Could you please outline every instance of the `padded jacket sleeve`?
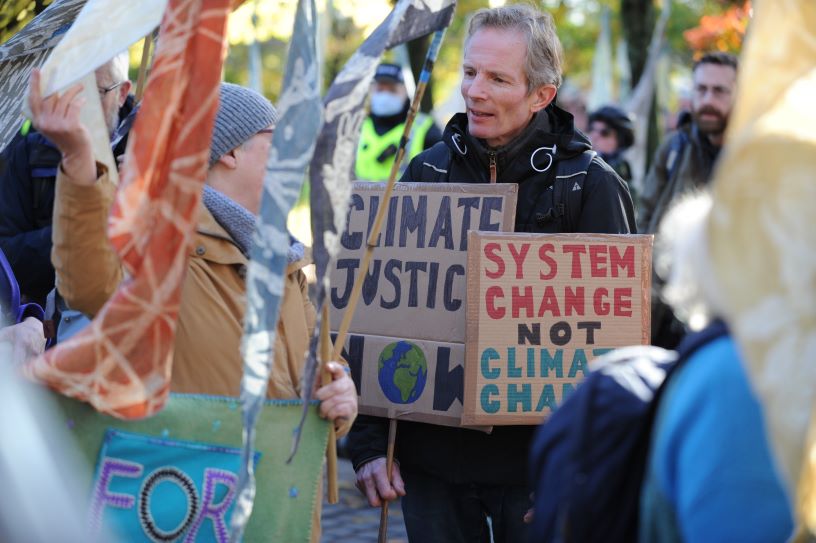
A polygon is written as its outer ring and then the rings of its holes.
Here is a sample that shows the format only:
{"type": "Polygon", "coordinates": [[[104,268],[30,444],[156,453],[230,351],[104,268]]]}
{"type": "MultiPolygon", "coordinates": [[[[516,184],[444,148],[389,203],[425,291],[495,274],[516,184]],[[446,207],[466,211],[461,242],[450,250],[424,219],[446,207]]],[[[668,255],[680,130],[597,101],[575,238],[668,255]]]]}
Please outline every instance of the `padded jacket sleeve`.
{"type": "Polygon", "coordinates": [[[356,472],[364,464],[369,461],[381,457],[385,457],[387,453],[388,425],[388,419],[366,415],[358,415],[348,435],[348,447],[353,466],[356,472]]]}
{"type": "Polygon", "coordinates": [[[102,172],[94,186],[82,186],[70,181],[60,167],[58,171],[54,211],[52,259],[55,267],[57,288],[69,307],[91,316],[95,315],[115,291],[123,276],[120,260],[107,238],[107,220],[115,191],[115,187],[109,178],[104,166],[98,165],[102,172]]]}
{"type": "Polygon", "coordinates": [[[593,162],[588,170],[584,185],[584,191],[581,214],[576,232],[597,233],[624,234],[638,233],[635,223],[633,202],[626,183],[608,166],[593,162]]]}

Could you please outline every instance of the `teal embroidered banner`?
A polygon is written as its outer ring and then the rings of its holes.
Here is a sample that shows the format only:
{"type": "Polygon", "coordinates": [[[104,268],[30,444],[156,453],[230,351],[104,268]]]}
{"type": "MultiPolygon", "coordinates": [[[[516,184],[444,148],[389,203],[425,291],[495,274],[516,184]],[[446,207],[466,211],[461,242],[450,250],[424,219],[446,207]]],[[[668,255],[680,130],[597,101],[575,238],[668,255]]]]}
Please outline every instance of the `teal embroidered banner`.
{"type": "MultiPolygon", "coordinates": [[[[125,421],[96,412],[87,404],[53,394],[66,425],[89,464],[95,466],[93,478],[86,481],[90,531],[112,532],[122,541],[148,541],[221,542],[227,539],[241,459],[242,431],[240,401],[236,398],[194,395],[171,394],[166,408],[149,419],[125,421]]],[[[292,433],[300,418],[301,404],[299,400],[269,400],[260,416],[254,456],[255,471],[258,483],[255,508],[245,531],[243,542],[265,541],[309,542],[318,498],[329,428],[327,422],[319,417],[315,405],[309,409],[309,421],[303,435],[302,450],[290,464],[286,464],[292,433]]]]}

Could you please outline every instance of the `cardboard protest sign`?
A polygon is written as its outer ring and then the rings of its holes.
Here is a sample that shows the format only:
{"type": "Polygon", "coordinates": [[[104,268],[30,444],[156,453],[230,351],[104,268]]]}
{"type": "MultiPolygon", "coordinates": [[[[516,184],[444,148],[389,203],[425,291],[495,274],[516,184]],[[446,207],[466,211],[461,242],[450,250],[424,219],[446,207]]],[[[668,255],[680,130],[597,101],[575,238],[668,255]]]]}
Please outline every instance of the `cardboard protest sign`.
{"type": "Polygon", "coordinates": [[[376,214],[381,204],[389,208],[364,284],[359,306],[354,316],[343,354],[351,365],[359,396],[359,413],[454,426],[460,425],[464,355],[466,274],[468,235],[469,230],[508,231],[513,229],[517,191],[516,184],[397,184],[389,203],[382,202],[385,185],[380,183],[355,183],[346,228],[341,237],[341,252],[330,270],[331,288],[329,295],[332,326],[336,328],[342,320],[376,214]]]}
{"type": "Polygon", "coordinates": [[[343,354],[348,361],[357,390],[361,393],[359,409],[364,414],[451,426],[460,426],[463,397],[464,365],[465,347],[463,343],[451,343],[357,334],[350,333],[343,354]]]}
{"type": "Polygon", "coordinates": [[[471,232],[468,257],[467,337],[464,395],[463,425],[538,424],[553,411],[584,377],[592,359],[618,347],[648,343],[650,328],[650,292],[652,236],[591,234],[502,234],[471,232]]]}

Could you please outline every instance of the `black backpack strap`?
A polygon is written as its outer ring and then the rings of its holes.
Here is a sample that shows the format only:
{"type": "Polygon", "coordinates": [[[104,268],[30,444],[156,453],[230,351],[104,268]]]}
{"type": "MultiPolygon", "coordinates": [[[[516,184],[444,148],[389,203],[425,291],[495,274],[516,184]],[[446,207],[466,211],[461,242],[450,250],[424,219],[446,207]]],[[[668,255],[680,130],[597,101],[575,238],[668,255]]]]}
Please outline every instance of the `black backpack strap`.
{"type": "Polygon", "coordinates": [[[677,173],[679,166],[682,161],[682,157],[688,142],[688,137],[684,131],[680,130],[671,140],[669,150],[667,156],[667,178],[670,184],[671,184],[677,173]]]}
{"type": "Polygon", "coordinates": [[[679,167],[683,160],[683,156],[689,142],[688,136],[683,130],[679,130],[671,138],[669,142],[669,147],[666,157],[666,170],[667,172],[666,183],[661,192],[657,197],[657,201],[653,211],[653,215],[646,227],[646,233],[652,233],[656,232],[662,215],[657,215],[654,211],[667,208],[670,201],[675,195],[675,185],[678,180],[679,167]]]}
{"type": "MultiPolygon", "coordinates": [[[[27,135],[26,140],[33,217],[40,217],[39,209],[52,200],[47,195],[53,194],[54,188],[54,183],[57,173],[57,169],[61,160],[61,154],[54,144],[38,133],[34,132],[27,135]]],[[[50,209],[46,214],[50,216],[50,209]]]]}
{"type": "Polygon", "coordinates": [[[587,150],[579,155],[563,160],[558,161],[556,169],[556,177],[553,188],[554,192],[553,199],[557,208],[556,213],[561,217],[562,231],[566,233],[573,232],[577,229],[582,208],[584,189],[584,184],[589,167],[596,156],[595,151],[587,150]]]}

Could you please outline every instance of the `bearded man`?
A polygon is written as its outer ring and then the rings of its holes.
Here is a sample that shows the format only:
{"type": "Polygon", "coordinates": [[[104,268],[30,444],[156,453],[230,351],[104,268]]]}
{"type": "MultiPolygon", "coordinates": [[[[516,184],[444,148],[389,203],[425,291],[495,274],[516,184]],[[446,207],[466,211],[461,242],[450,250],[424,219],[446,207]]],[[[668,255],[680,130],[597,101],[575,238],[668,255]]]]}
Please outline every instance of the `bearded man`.
{"type": "Polygon", "coordinates": [[[678,122],[678,128],[657,151],[650,171],[645,181],[639,205],[638,231],[642,233],[654,233],[664,214],[677,197],[693,189],[707,185],[723,142],[726,126],[735,101],[737,70],[737,58],[733,55],[721,52],[707,53],[697,61],[693,68],[692,115],[684,115],[678,122]]]}
{"type": "MultiPolygon", "coordinates": [[[[645,180],[639,204],[638,230],[642,233],[656,233],[659,225],[667,211],[677,199],[694,190],[707,186],[712,176],[715,163],[723,143],[728,120],[735,101],[737,70],[737,58],[730,54],[718,52],[706,54],[695,63],[693,71],[692,115],[682,116],[678,123],[678,128],[657,151],[651,170],[645,180]]],[[[661,262],[655,261],[653,280],[651,343],[669,349],[675,348],[686,331],[683,325],[675,317],[670,307],[662,301],[659,293],[662,283],[662,277],[667,277],[672,263],[667,260],[661,262]]],[[[662,244],[665,240],[657,239],[655,243],[662,244]]]]}

